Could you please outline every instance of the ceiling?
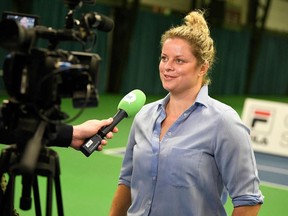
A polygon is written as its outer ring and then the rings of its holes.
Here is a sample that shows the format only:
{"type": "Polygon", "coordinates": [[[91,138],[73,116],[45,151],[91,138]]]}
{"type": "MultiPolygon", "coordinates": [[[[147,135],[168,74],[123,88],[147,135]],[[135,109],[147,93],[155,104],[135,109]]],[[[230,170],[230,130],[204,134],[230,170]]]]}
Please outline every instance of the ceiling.
{"type": "MultiPolygon", "coordinates": [[[[283,31],[288,32],[288,12],[288,0],[259,0],[259,8],[269,1],[271,2],[266,23],[266,28],[279,31],[283,31]]],[[[171,10],[181,12],[188,12],[192,8],[192,4],[197,8],[204,4],[210,4],[213,0],[139,0],[142,5],[154,7],[163,9],[160,11],[170,12],[171,10]]],[[[228,17],[231,21],[235,23],[235,18],[237,19],[235,24],[240,24],[242,25],[246,23],[247,16],[249,4],[249,0],[214,0],[219,2],[217,3],[225,2],[225,15],[232,16],[234,17],[228,17]]],[[[132,2],[135,0],[96,0],[96,4],[105,4],[117,6],[121,6],[125,2],[132,2]]],[[[262,10],[259,10],[260,15],[262,10]]]]}

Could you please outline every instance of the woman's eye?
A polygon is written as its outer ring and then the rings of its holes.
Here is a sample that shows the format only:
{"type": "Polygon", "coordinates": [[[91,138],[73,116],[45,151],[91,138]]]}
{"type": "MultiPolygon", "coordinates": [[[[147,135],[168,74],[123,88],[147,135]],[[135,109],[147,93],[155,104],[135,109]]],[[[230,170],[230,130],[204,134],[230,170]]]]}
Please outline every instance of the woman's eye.
{"type": "Polygon", "coordinates": [[[180,64],[184,62],[182,59],[176,59],[176,63],[180,64]]]}
{"type": "Polygon", "coordinates": [[[164,62],[167,61],[167,57],[163,56],[162,57],[161,55],[160,60],[164,62]]]}

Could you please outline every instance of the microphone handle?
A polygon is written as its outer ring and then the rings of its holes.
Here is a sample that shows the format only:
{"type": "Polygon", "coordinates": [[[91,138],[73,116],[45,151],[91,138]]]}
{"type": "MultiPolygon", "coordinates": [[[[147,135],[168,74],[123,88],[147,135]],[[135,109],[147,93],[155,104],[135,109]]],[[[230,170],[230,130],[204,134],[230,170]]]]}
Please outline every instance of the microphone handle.
{"type": "Polygon", "coordinates": [[[80,147],[80,151],[87,157],[89,157],[94,151],[98,149],[98,147],[101,143],[102,140],[107,134],[108,133],[113,130],[114,127],[124,118],[128,117],[127,113],[123,110],[121,109],[120,108],[116,114],[115,114],[113,118],[113,122],[109,125],[99,130],[97,134],[94,135],[94,136],[87,140],[85,144],[84,144],[80,147]]]}

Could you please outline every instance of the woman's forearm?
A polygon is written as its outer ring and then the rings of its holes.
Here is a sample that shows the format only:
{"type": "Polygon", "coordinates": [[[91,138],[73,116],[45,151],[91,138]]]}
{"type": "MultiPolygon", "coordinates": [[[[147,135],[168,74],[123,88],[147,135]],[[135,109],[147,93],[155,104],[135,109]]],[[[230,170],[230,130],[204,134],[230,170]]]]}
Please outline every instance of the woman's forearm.
{"type": "Polygon", "coordinates": [[[112,203],[110,211],[109,216],[125,216],[127,215],[127,211],[129,207],[131,204],[131,197],[130,188],[124,185],[119,185],[115,193],[112,203]]]}

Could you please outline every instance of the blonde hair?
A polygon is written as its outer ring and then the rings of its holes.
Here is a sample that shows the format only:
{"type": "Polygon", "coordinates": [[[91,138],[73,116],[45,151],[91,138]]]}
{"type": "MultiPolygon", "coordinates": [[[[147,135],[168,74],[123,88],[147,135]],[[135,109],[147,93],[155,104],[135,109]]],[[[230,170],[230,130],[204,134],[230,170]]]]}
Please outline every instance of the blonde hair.
{"type": "MultiPolygon", "coordinates": [[[[213,40],[210,35],[210,31],[206,21],[204,17],[204,12],[200,11],[193,11],[186,15],[184,19],[184,23],[179,26],[173,27],[164,33],[161,38],[161,48],[166,40],[170,38],[180,38],[185,40],[191,45],[193,54],[196,58],[199,66],[205,63],[208,63],[208,67],[211,68],[214,62],[215,54],[216,50],[215,49],[213,40]]],[[[203,79],[202,85],[208,85],[211,81],[209,77],[207,72],[203,79]]]]}

